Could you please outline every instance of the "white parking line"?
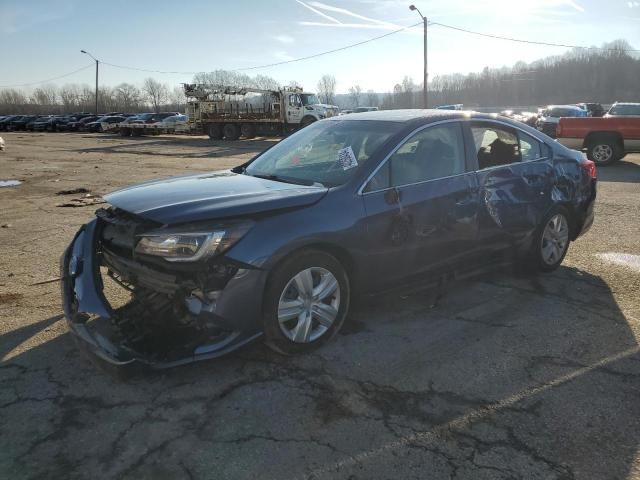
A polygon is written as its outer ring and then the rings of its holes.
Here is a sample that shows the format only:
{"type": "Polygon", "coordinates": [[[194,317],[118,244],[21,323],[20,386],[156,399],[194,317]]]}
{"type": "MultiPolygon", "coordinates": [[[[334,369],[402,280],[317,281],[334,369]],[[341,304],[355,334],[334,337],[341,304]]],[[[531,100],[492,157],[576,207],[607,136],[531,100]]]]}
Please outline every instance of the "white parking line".
{"type": "Polygon", "coordinates": [[[630,356],[640,353],[640,346],[636,346],[610,356],[592,364],[575,370],[552,381],[539,386],[523,390],[502,400],[487,405],[471,411],[444,424],[437,426],[430,430],[406,436],[376,448],[356,454],[339,461],[314,470],[301,477],[305,479],[314,478],[318,475],[324,474],[365,462],[380,455],[406,446],[414,442],[437,439],[441,433],[450,429],[460,429],[466,427],[473,422],[480,420],[504,409],[510,407],[526,398],[539,394],[547,390],[564,384],[584,375],[630,356]]]}
{"type": "Polygon", "coordinates": [[[608,252],[606,253],[600,253],[595,256],[599,257],[599,258],[612,263],[626,267],[637,272],[640,272],[640,255],[627,254],[625,253],[608,252]]]}

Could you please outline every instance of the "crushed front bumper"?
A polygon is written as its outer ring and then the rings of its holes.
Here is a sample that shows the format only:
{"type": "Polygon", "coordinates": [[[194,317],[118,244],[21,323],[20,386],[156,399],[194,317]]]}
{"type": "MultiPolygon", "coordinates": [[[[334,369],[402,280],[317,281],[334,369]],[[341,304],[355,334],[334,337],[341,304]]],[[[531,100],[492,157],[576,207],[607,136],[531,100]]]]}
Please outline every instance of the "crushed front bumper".
{"type": "Polygon", "coordinates": [[[115,331],[111,321],[114,313],[103,293],[100,266],[96,264],[95,252],[98,221],[94,219],[79,230],[61,258],[60,264],[61,274],[62,303],[66,320],[70,330],[80,347],[110,365],[121,367],[132,365],[145,366],[156,368],[168,368],[201,360],[215,358],[235,350],[261,336],[260,320],[263,288],[267,273],[260,270],[243,271],[237,278],[232,279],[219,296],[215,316],[227,324],[238,326],[231,333],[215,343],[201,345],[179,358],[160,360],[123,346],[112,340],[115,331]]]}

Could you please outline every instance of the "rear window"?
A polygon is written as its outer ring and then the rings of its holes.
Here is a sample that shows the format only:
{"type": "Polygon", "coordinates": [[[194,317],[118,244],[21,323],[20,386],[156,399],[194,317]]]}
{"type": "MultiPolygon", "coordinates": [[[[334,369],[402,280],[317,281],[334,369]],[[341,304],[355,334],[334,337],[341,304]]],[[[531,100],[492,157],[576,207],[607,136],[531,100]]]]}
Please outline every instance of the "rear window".
{"type": "Polygon", "coordinates": [[[555,117],[579,117],[586,116],[586,112],[583,110],[563,108],[552,108],[548,114],[548,116],[555,117]]]}
{"type": "Polygon", "coordinates": [[[640,105],[614,105],[608,113],[612,115],[627,116],[640,116],[640,105]]]}

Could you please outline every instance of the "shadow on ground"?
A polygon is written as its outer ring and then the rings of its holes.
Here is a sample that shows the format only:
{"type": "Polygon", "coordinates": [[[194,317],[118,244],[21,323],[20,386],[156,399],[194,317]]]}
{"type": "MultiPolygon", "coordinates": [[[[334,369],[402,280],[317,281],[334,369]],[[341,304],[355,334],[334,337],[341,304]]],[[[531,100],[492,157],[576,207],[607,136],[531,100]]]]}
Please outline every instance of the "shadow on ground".
{"type": "Polygon", "coordinates": [[[171,137],[167,138],[151,136],[153,137],[134,137],[130,138],[113,137],[97,138],[104,143],[115,142],[115,138],[121,140],[119,145],[108,144],[103,146],[88,148],[78,148],[67,150],[71,152],[80,153],[127,154],[178,157],[183,158],[202,158],[222,156],[228,157],[237,154],[258,153],[270,147],[277,140],[260,138],[249,140],[227,141],[218,140],[214,141],[203,138],[192,138],[188,137],[180,138],[171,137]],[[172,150],[173,146],[179,149],[172,150]],[[170,149],[165,151],[162,147],[170,149]],[[197,151],[189,151],[197,148],[197,151]]]}
{"type": "MultiPolygon", "coordinates": [[[[4,478],[89,478],[100,472],[100,478],[428,478],[432,479],[571,478],[627,478],[640,443],[640,359],[637,342],[608,285],[601,278],[566,266],[553,274],[529,279],[499,272],[456,284],[435,305],[432,291],[364,299],[350,317],[343,333],[316,353],[298,357],[281,357],[257,343],[227,357],[168,371],[137,376],[124,383],[97,369],[77,350],[66,334],[7,360],[0,367],[0,476],[4,478]]],[[[7,352],[54,320],[49,319],[0,338],[0,352],[7,352]]]]}
{"type": "Polygon", "coordinates": [[[623,159],[609,166],[603,167],[598,167],[597,172],[598,180],[608,182],[640,183],[640,165],[636,163],[629,161],[623,159]]]}

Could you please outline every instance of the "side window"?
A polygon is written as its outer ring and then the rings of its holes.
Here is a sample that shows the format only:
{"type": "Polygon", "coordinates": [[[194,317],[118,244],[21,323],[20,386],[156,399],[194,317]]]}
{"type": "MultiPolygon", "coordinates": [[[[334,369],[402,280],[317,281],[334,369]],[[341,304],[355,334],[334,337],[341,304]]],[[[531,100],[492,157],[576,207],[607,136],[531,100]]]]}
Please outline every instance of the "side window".
{"type": "Polygon", "coordinates": [[[534,161],[539,159],[549,157],[548,152],[549,148],[545,145],[529,135],[519,131],[520,145],[520,151],[523,162],[530,161],[534,161]]]}
{"type": "Polygon", "coordinates": [[[520,150],[518,138],[515,133],[509,129],[500,126],[488,124],[476,124],[471,126],[471,130],[473,137],[478,160],[479,169],[483,169],[496,166],[512,164],[520,161],[520,150]]]}
{"type": "Polygon", "coordinates": [[[363,191],[366,192],[372,192],[389,188],[390,186],[390,166],[389,162],[385,162],[382,166],[371,179],[363,191]]]}
{"type": "Polygon", "coordinates": [[[297,94],[291,94],[289,97],[289,105],[295,107],[301,106],[301,101],[297,94]]]}
{"type": "Polygon", "coordinates": [[[465,173],[465,161],[464,150],[460,126],[456,123],[427,128],[415,134],[396,151],[388,161],[390,165],[390,186],[400,186],[465,173]]]}

